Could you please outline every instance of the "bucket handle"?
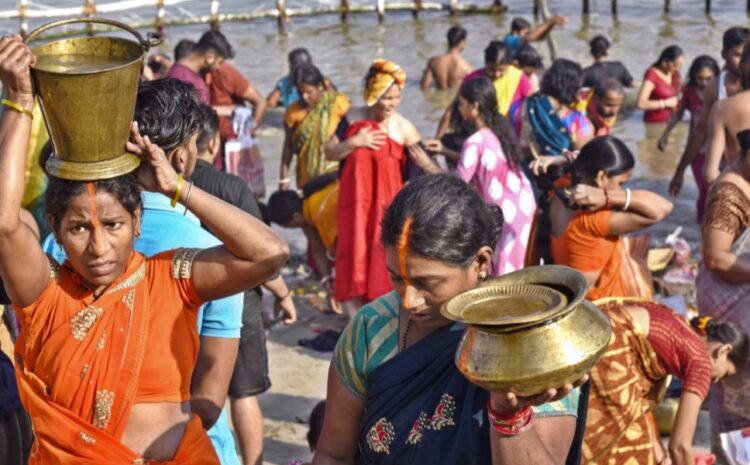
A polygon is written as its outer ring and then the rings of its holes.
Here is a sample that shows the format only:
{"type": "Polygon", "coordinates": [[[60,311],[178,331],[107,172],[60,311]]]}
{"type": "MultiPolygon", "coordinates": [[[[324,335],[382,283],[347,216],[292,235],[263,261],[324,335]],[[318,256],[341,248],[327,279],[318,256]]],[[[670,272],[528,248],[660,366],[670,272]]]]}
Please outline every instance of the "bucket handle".
{"type": "Polygon", "coordinates": [[[90,23],[103,24],[122,29],[134,35],[146,53],[151,47],[161,44],[162,39],[158,34],[151,32],[147,33],[146,39],[136,30],[126,24],[113,20],[105,18],[70,18],[52,22],[39,27],[33,31],[25,38],[24,42],[28,44],[36,38],[40,34],[50,29],[60,26],[79,23],[90,23]]]}

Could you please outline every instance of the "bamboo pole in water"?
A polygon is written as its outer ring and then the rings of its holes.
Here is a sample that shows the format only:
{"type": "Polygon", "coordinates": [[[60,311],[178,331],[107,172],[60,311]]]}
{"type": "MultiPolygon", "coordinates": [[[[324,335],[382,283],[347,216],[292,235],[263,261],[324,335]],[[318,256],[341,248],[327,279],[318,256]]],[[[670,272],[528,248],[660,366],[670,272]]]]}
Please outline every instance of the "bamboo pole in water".
{"type": "Polygon", "coordinates": [[[385,0],[376,0],[376,8],[379,22],[383,22],[385,18],[385,0]]]}
{"type": "Polygon", "coordinates": [[[711,12],[711,0],[705,0],[705,10],[706,14],[710,14],[711,12]]]}
{"type": "MultiPolygon", "coordinates": [[[[96,8],[94,0],[85,0],[83,12],[84,11],[85,17],[92,18],[96,15],[96,8]]],[[[93,23],[87,23],[87,33],[90,37],[94,35],[95,31],[93,23]]]]}
{"type": "Polygon", "coordinates": [[[18,15],[20,22],[20,30],[22,37],[26,37],[28,30],[28,22],[26,17],[28,2],[28,0],[20,0],[18,7],[18,15]]]}
{"type": "Polygon", "coordinates": [[[612,16],[615,17],[618,15],[618,9],[617,0],[612,0],[611,3],[611,8],[612,16]]]}
{"type": "Polygon", "coordinates": [[[219,19],[219,0],[212,0],[210,8],[210,18],[209,22],[212,29],[217,30],[219,29],[220,20],[219,19]]]}
{"type": "Polygon", "coordinates": [[[665,0],[664,7],[664,13],[668,13],[670,10],[670,0],[665,0]]]}
{"type": "Polygon", "coordinates": [[[414,18],[418,18],[419,14],[422,8],[422,0],[414,0],[414,7],[413,14],[414,18]]]}
{"type": "Polygon", "coordinates": [[[286,9],[284,0],[277,0],[277,6],[278,16],[277,18],[279,27],[282,29],[285,23],[289,22],[289,17],[286,9]]]}
{"type": "Polygon", "coordinates": [[[156,29],[159,33],[163,31],[164,23],[165,11],[164,6],[164,0],[158,0],[157,5],[156,25],[156,29]]]}
{"type": "MultiPolygon", "coordinates": [[[[555,60],[557,57],[557,48],[551,30],[547,35],[547,40],[549,48],[551,60],[555,60]]],[[[545,22],[550,18],[550,14],[548,6],[547,0],[540,0],[540,3],[542,18],[545,22]]]]}
{"type": "Polygon", "coordinates": [[[349,0],[342,0],[341,3],[341,19],[342,21],[346,21],[348,17],[349,11],[349,0]]]}
{"type": "Polygon", "coordinates": [[[590,7],[589,0],[583,0],[582,14],[587,15],[590,13],[590,7]]]}

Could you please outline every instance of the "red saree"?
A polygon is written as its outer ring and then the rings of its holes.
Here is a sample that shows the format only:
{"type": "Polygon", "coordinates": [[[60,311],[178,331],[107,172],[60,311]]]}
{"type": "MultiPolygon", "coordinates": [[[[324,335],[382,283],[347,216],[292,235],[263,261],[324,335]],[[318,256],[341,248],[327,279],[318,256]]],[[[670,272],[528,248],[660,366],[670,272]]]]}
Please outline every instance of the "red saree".
{"type": "MultiPolygon", "coordinates": [[[[185,261],[185,255],[171,251],[147,260],[140,254],[133,253],[125,272],[96,301],[70,268],[52,263],[52,278],[42,295],[29,307],[16,309],[21,325],[21,333],[16,345],[16,371],[21,399],[31,418],[36,438],[29,463],[33,465],[94,464],[104,465],[157,463],[143,459],[120,442],[136,397],[141,371],[147,352],[148,335],[156,323],[163,331],[172,316],[181,312],[191,312],[190,317],[195,319],[200,302],[189,279],[179,279],[179,265],[185,261]],[[168,298],[176,308],[168,309],[153,303],[168,298]]],[[[195,415],[188,425],[175,457],[168,464],[215,465],[219,462],[199,419],[195,415]]]]}
{"type": "MultiPolygon", "coordinates": [[[[404,146],[387,137],[387,141],[377,152],[366,148],[358,148],[347,157],[340,178],[339,206],[338,213],[339,237],[337,246],[335,292],[337,301],[345,302],[361,296],[366,303],[392,290],[385,263],[385,251],[380,241],[381,221],[387,208],[403,186],[402,175],[406,160],[404,146]]],[[[378,129],[378,124],[373,121],[359,121],[352,124],[344,134],[347,139],[366,127],[378,129]]]]}

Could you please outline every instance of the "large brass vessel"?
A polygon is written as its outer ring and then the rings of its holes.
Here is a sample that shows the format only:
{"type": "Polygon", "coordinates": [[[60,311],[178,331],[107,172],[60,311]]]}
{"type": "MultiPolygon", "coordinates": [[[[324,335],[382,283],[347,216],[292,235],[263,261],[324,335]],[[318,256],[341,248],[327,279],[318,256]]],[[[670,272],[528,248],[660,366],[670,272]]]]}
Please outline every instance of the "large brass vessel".
{"type": "Polygon", "coordinates": [[[549,265],[527,268],[484,283],[477,288],[458,295],[442,306],[441,313],[448,318],[466,325],[465,333],[456,353],[455,362],[460,371],[472,382],[488,390],[499,391],[510,391],[522,396],[534,395],[579,379],[592,368],[608,345],[611,335],[611,326],[605,314],[585,298],[588,284],[582,274],[568,267],[549,265]]]}
{"type": "Polygon", "coordinates": [[[123,29],[136,37],[137,42],[117,37],[86,37],[57,40],[36,46],[31,49],[37,60],[32,70],[35,89],[54,148],[54,153],[45,167],[50,174],[63,179],[82,181],[112,178],[135,170],[140,162],[139,158],[126,152],[125,145],[129,137],[139,82],[148,48],[159,43],[160,39],[150,36],[146,40],[136,30],[116,21],[100,18],[73,18],[49,23],[34,30],[25,40],[29,44],[42,33],[60,26],[77,23],[99,23],[123,29]]]}

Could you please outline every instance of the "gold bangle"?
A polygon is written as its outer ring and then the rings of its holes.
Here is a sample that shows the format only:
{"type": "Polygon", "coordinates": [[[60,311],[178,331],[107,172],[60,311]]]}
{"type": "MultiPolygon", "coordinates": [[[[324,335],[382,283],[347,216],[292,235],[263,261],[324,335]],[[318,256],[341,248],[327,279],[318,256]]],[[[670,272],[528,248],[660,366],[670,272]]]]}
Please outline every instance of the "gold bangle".
{"type": "Polygon", "coordinates": [[[171,206],[173,209],[177,205],[182,188],[183,184],[183,175],[179,173],[177,181],[177,186],[174,198],[171,201],[171,206]]]}
{"type": "Polygon", "coordinates": [[[2,105],[22,114],[26,115],[33,120],[33,113],[25,108],[21,105],[17,103],[7,99],[2,99],[0,102],[2,105]]]}

